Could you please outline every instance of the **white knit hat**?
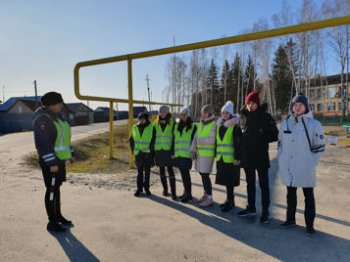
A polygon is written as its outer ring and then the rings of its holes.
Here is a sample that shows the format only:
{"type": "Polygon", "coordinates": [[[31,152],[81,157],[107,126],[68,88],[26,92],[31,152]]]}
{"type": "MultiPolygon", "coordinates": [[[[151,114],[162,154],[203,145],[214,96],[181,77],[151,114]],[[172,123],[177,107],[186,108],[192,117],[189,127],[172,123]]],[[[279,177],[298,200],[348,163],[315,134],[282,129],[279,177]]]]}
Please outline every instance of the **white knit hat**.
{"type": "Polygon", "coordinates": [[[225,112],[224,111],[228,112],[232,115],[234,115],[234,105],[232,101],[227,101],[223,107],[222,106],[221,112],[225,112]]]}
{"type": "Polygon", "coordinates": [[[189,116],[190,115],[190,111],[189,107],[185,107],[181,109],[180,114],[185,114],[186,112],[189,116]]]}

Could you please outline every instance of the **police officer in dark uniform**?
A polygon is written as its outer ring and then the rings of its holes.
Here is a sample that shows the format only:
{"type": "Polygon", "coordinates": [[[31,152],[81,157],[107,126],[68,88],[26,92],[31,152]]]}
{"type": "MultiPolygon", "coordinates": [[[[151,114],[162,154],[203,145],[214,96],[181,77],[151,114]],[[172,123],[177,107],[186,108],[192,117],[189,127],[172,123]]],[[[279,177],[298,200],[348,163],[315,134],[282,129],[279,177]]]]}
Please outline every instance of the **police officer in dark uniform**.
{"type": "Polygon", "coordinates": [[[34,114],[33,124],[35,144],[39,157],[39,162],[42,172],[46,188],[45,199],[45,206],[49,221],[47,225],[47,230],[56,232],[65,231],[65,226],[71,226],[73,222],[63,217],[61,213],[60,192],[60,187],[66,179],[66,169],[65,165],[67,161],[74,162],[73,149],[71,145],[71,131],[68,122],[61,116],[61,111],[64,106],[61,94],[54,92],[48,92],[41,99],[42,107],[38,108],[34,114]]]}

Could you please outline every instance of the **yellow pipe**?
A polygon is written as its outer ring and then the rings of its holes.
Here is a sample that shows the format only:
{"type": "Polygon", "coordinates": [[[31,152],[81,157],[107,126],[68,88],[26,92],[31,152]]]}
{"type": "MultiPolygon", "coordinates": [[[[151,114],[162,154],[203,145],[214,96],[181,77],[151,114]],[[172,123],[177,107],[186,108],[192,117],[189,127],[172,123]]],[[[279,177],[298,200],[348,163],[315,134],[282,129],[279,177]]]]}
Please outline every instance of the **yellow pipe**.
{"type": "Polygon", "coordinates": [[[124,61],[131,59],[138,59],[169,54],[188,51],[204,48],[214,47],[217,46],[237,43],[251,41],[260,39],[273,37],[303,32],[307,31],[320,29],[328,27],[340,26],[341,25],[350,24],[350,16],[343,16],[345,17],[340,17],[317,21],[301,24],[284,27],[263,31],[250,33],[234,36],[228,37],[205,41],[172,47],[165,48],[129,54],[118,56],[99,59],[81,62],[76,65],[78,68],[83,67],[102,64],[124,61]]]}
{"type": "Polygon", "coordinates": [[[110,102],[110,106],[109,117],[110,123],[109,140],[110,157],[110,159],[113,159],[113,130],[114,132],[113,128],[114,114],[113,106],[113,102],[111,100],[110,102]]]}
{"type": "MultiPolygon", "coordinates": [[[[127,63],[128,65],[128,92],[129,104],[128,102],[129,108],[129,113],[128,128],[128,132],[129,138],[131,135],[132,127],[134,123],[134,119],[133,114],[134,116],[133,107],[133,92],[132,65],[132,60],[130,59],[129,58],[127,63]]],[[[133,168],[134,166],[134,159],[132,154],[130,151],[129,156],[129,162],[130,168],[133,168]]]]}

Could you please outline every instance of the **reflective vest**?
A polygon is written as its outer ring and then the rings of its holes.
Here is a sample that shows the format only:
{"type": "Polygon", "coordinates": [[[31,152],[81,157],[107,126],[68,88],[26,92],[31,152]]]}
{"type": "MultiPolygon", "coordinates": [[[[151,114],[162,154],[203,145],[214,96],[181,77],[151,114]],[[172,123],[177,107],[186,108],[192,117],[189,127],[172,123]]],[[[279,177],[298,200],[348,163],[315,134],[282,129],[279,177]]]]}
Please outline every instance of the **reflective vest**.
{"type": "Polygon", "coordinates": [[[212,122],[204,126],[204,129],[202,122],[199,123],[197,131],[197,153],[199,156],[210,157],[214,157],[215,155],[215,144],[203,144],[203,139],[206,139],[210,137],[210,134],[213,127],[216,124],[215,121],[212,121],[212,122]]]}
{"type": "Polygon", "coordinates": [[[232,126],[228,128],[227,129],[223,138],[222,140],[220,137],[219,132],[219,128],[217,129],[216,136],[216,161],[218,161],[222,158],[224,163],[233,163],[234,161],[234,144],[233,133],[234,127],[232,126]]]}
{"type": "Polygon", "coordinates": [[[54,149],[56,157],[61,160],[66,160],[71,158],[72,157],[71,146],[71,129],[69,123],[60,119],[56,119],[58,120],[53,121],[57,131],[57,135],[54,149]]]}
{"type": "Polygon", "coordinates": [[[142,135],[140,135],[139,129],[137,125],[134,125],[132,129],[132,136],[134,140],[134,148],[133,153],[135,156],[139,154],[140,150],[141,152],[150,153],[150,146],[152,138],[153,130],[153,125],[151,124],[149,124],[143,131],[142,135]]]}
{"type": "Polygon", "coordinates": [[[171,150],[171,146],[173,137],[173,127],[174,123],[172,119],[171,119],[169,124],[166,125],[166,127],[163,132],[161,125],[156,122],[155,121],[154,125],[156,129],[155,150],[157,151],[162,150],[167,150],[165,151],[171,150]]]}
{"type": "Polygon", "coordinates": [[[187,132],[186,129],[188,128],[184,127],[181,134],[178,130],[178,124],[176,124],[175,127],[174,132],[175,140],[174,145],[175,153],[175,157],[178,157],[191,158],[190,153],[190,149],[191,143],[192,133],[194,126],[194,124],[192,124],[190,129],[187,132]]]}

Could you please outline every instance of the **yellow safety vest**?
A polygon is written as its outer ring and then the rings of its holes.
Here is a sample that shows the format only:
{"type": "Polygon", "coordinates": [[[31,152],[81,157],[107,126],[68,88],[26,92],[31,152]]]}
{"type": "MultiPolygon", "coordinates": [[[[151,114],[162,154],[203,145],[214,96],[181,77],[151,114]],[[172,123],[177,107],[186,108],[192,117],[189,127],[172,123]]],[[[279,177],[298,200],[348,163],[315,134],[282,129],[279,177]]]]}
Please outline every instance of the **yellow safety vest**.
{"type": "Polygon", "coordinates": [[[199,156],[210,157],[214,157],[215,155],[215,144],[203,144],[203,139],[206,139],[210,137],[210,134],[213,127],[216,124],[215,121],[213,121],[211,122],[203,127],[203,126],[202,122],[199,123],[197,131],[197,153],[199,156]]]}
{"type": "Polygon", "coordinates": [[[181,134],[180,133],[178,130],[178,124],[176,124],[175,127],[174,131],[175,139],[175,143],[174,147],[175,151],[175,157],[178,157],[191,158],[189,150],[190,150],[191,143],[192,133],[194,126],[194,124],[192,124],[190,129],[187,132],[186,129],[188,128],[184,127],[181,134]]]}
{"type": "Polygon", "coordinates": [[[234,161],[234,144],[233,133],[234,127],[232,126],[228,128],[227,129],[224,136],[222,140],[221,139],[219,133],[219,128],[217,128],[216,139],[216,161],[218,161],[222,158],[224,163],[233,163],[234,161]]]}
{"type": "Polygon", "coordinates": [[[163,131],[161,127],[161,125],[156,122],[155,121],[154,125],[156,129],[155,150],[158,151],[163,150],[167,150],[165,151],[171,150],[171,146],[173,137],[173,127],[174,123],[172,119],[171,119],[169,124],[167,124],[165,129],[163,133],[163,131]]]}
{"type": "Polygon", "coordinates": [[[135,156],[139,154],[140,150],[141,152],[150,153],[150,146],[152,138],[153,130],[153,125],[151,124],[149,124],[144,130],[141,137],[138,126],[137,128],[137,125],[134,125],[132,129],[132,136],[134,140],[134,148],[133,153],[135,156]]]}
{"type": "Polygon", "coordinates": [[[57,131],[57,137],[55,142],[55,146],[54,148],[56,157],[61,160],[66,160],[71,158],[72,157],[71,146],[71,129],[69,123],[60,119],[56,119],[58,120],[53,121],[57,131]]]}

